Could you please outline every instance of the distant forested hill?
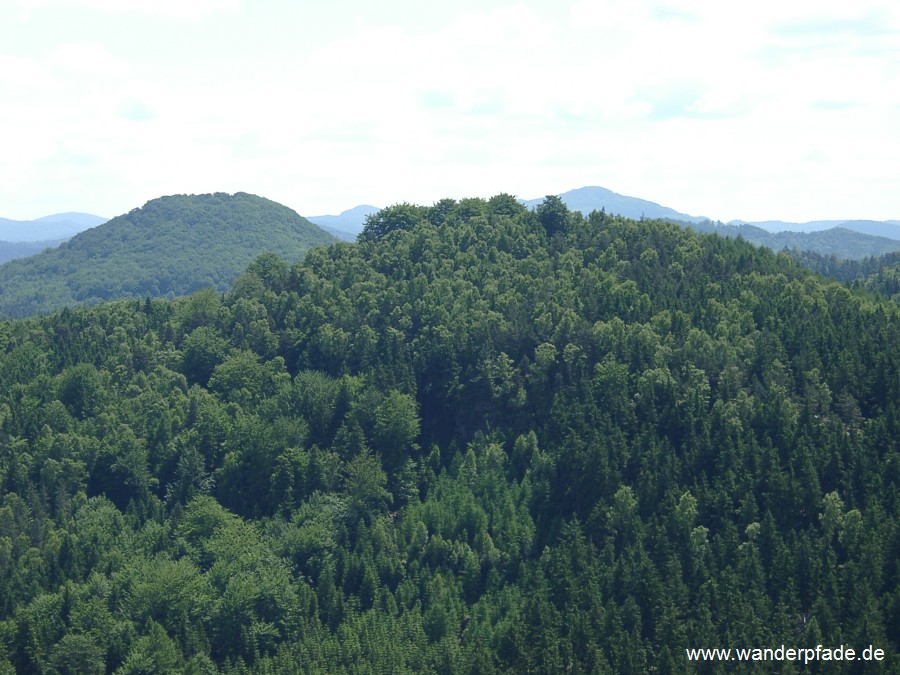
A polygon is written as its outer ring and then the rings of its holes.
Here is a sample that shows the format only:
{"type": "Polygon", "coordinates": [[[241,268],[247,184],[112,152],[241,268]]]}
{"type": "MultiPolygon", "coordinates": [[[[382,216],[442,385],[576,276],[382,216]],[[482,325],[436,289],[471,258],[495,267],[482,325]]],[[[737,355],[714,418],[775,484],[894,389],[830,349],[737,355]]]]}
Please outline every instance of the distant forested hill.
{"type": "Polygon", "coordinates": [[[62,239],[60,240],[38,241],[12,242],[0,240],[0,264],[16,259],[21,258],[28,257],[41,252],[49,248],[54,248],[66,240],[62,239]]]}
{"type": "Polygon", "coordinates": [[[850,259],[860,259],[866,257],[879,256],[900,250],[900,240],[858,232],[844,227],[833,227],[829,229],[810,232],[795,232],[789,231],[771,232],[753,225],[722,225],[708,221],[689,226],[701,232],[718,234],[725,237],[734,238],[740,237],[757,245],[765,246],[775,251],[786,249],[795,249],[801,251],[808,251],[825,256],[835,255],[839,258],[850,259]]]}
{"type": "Polygon", "coordinates": [[[825,256],[813,252],[794,249],[789,254],[803,266],[840,281],[878,293],[900,302],[900,252],[891,253],[881,256],[858,259],[844,259],[835,255],[825,256]]]}
{"type": "Polygon", "coordinates": [[[749,225],[763,229],[769,232],[814,232],[831,229],[837,227],[874,236],[900,240],[900,225],[895,221],[849,220],[834,220],[812,221],[803,223],[779,221],[763,221],[749,222],[737,220],[729,222],[728,225],[749,225]]]}
{"type": "Polygon", "coordinates": [[[0,673],[627,673],[900,672],[900,307],[877,294],[854,291],[802,268],[788,255],[657,221],[570,212],[558,198],[546,198],[532,213],[507,194],[491,198],[392,206],[370,217],[358,242],[315,248],[298,264],[260,255],[224,296],[208,288],[174,301],[134,299],[0,324],[0,673]],[[883,649],[883,662],[700,664],[687,660],[687,648],[782,647],[883,649]]]}
{"type": "Polygon", "coordinates": [[[91,304],[103,300],[134,297],[176,297],[209,285],[224,292],[257,254],[271,252],[295,262],[311,247],[331,243],[335,239],[288,208],[266,199],[245,193],[232,195],[217,193],[204,195],[177,195],[152,200],[144,206],[77,235],[57,248],[26,259],[15,260],[0,267],[0,316],[28,316],[82,303],[91,304]]]}

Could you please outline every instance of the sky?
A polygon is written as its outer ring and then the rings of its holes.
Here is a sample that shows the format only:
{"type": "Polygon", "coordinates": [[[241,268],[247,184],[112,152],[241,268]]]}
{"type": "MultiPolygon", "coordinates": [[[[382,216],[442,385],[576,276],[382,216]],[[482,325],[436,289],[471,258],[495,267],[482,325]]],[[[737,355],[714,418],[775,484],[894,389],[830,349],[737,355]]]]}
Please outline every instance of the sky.
{"type": "Polygon", "coordinates": [[[900,4],[893,0],[764,0],[729,4],[716,0],[557,0],[516,2],[456,0],[452,3],[259,0],[0,0],[0,218],[29,219],[70,210],[113,217],[166,194],[244,191],[265,196],[308,216],[334,214],[360,204],[432,203],[442,198],[485,197],[504,192],[527,200],[592,184],[717,220],[900,219],[900,4]]]}

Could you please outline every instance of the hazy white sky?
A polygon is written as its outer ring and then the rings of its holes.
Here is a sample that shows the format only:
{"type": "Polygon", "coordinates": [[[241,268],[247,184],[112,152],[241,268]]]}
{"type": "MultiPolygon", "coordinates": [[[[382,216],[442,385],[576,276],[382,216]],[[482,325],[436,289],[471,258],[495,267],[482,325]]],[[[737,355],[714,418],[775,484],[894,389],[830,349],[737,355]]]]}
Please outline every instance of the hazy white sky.
{"type": "Polygon", "coordinates": [[[163,194],[247,191],[274,199],[306,215],[332,214],[364,202],[381,206],[402,201],[429,204],[443,197],[488,196],[502,192],[533,198],[591,184],[658,202],[687,213],[722,219],[900,218],[900,5],[894,0],[790,0],[726,3],[715,0],[553,0],[526,2],[456,0],[452,3],[260,0],[0,0],[0,217],[27,219],[62,211],[84,211],[112,217],[163,194]]]}

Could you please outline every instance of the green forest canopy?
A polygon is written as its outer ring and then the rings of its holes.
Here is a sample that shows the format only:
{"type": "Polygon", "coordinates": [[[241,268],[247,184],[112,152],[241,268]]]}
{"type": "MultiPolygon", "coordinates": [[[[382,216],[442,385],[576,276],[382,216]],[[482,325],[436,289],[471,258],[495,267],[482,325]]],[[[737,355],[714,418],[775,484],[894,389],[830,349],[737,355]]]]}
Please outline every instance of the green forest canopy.
{"type": "MultiPolygon", "coordinates": [[[[900,307],[876,295],[861,295],[802,269],[787,256],[658,221],[639,222],[595,213],[585,219],[550,197],[532,213],[505,194],[490,198],[389,207],[371,218],[359,243],[316,248],[294,266],[270,254],[257,258],[224,296],[207,289],[177,301],[124,300],[0,326],[0,671],[63,673],[214,672],[694,672],[684,653],[690,647],[875,645],[889,655],[873,672],[898,672],[900,637],[900,307]]],[[[701,672],[727,672],[722,663],[701,672]]],[[[847,672],[870,672],[857,662],[847,672]]]]}

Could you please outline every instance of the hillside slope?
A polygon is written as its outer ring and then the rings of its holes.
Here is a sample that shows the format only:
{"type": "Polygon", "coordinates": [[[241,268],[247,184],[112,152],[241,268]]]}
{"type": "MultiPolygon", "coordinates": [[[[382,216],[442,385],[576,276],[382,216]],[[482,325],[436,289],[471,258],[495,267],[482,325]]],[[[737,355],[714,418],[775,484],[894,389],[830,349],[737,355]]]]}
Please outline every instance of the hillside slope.
{"type": "MultiPolygon", "coordinates": [[[[174,301],[105,303],[0,326],[0,672],[401,673],[732,673],[732,669],[688,662],[685,649],[792,646],[883,650],[885,661],[809,671],[900,673],[900,308],[875,294],[859,294],[798,267],[788,256],[662,222],[572,213],[552,197],[530,212],[507,195],[390,208],[370,219],[358,243],[316,248],[297,265],[260,256],[224,296],[207,289],[174,301]]],[[[770,662],[733,672],[771,672],[770,662]]]]}
{"type": "Polygon", "coordinates": [[[0,266],[0,315],[21,317],[83,303],[92,304],[102,300],[135,297],[177,297],[206,286],[224,291],[259,253],[272,252],[291,261],[298,261],[310,247],[332,243],[335,239],[288,208],[264,198],[244,193],[232,195],[217,193],[204,195],[175,195],[152,200],[142,207],[79,234],[57,248],[0,266]]]}

